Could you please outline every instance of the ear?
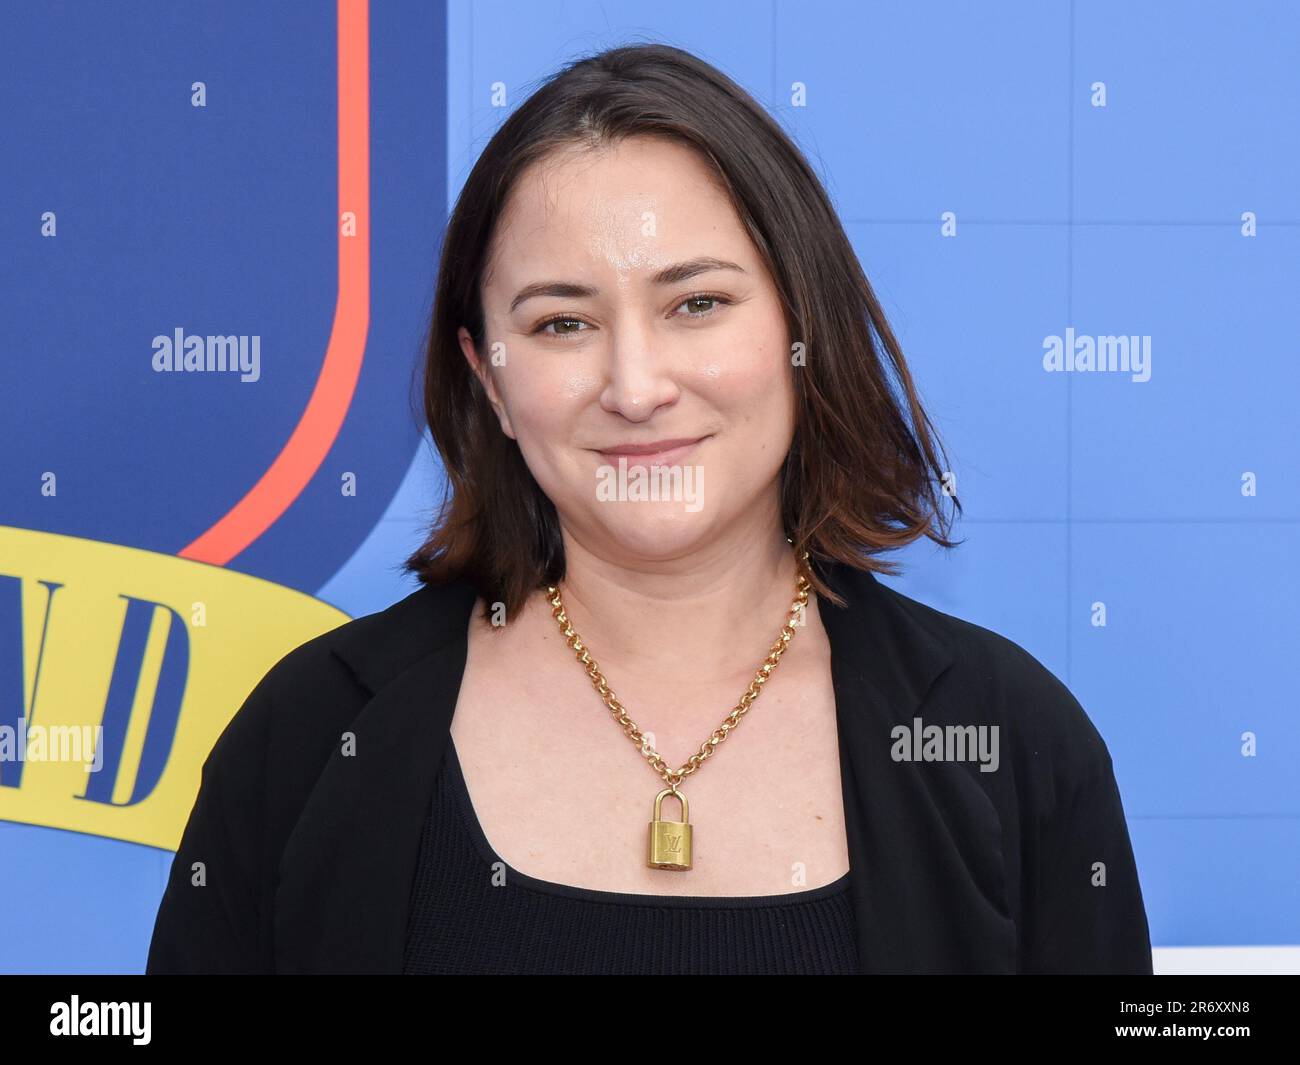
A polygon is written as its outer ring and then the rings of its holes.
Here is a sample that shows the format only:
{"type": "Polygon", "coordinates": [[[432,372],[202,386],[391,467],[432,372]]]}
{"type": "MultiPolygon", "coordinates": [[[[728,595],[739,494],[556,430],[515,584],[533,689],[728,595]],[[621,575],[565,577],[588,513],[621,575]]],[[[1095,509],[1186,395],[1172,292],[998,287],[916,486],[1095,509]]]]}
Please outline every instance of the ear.
{"type": "Polygon", "coordinates": [[[505,434],[512,439],[516,439],[508,414],[498,392],[496,383],[491,373],[491,368],[487,361],[481,358],[467,329],[463,326],[458,329],[457,338],[463,354],[482,386],[505,434]]]}

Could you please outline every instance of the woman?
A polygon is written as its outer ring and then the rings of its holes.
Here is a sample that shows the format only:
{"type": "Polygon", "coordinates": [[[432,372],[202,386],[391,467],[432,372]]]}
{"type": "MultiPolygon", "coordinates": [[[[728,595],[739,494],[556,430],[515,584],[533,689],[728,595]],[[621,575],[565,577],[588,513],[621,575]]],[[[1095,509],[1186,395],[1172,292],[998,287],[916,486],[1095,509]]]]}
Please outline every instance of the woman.
{"type": "Polygon", "coordinates": [[[524,103],[492,138],[468,179],[446,233],[425,373],[426,418],[448,474],[450,495],[428,541],[407,563],[424,584],[403,602],[302,645],[270,671],[215,745],[157,920],[148,971],[571,972],[1151,972],[1147,920],[1107,747],[1067,689],[1023,649],[990,631],[933,610],[876,581],[880,553],[926,536],[947,548],[945,465],[898,346],[822,187],[794,145],[751,98],[712,67],[673,47],[619,48],[571,66],[524,103]]]}

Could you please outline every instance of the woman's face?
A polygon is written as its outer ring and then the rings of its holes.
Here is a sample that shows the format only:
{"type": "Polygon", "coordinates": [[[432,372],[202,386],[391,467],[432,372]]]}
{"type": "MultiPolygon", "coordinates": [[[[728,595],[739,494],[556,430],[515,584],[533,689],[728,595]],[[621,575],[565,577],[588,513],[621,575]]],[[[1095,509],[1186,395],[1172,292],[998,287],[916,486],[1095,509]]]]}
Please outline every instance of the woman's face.
{"type": "Polygon", "coordinates": [[[778,518],[778,475],[794,433],[795,411],[789,336],[777,291],[723,189],[693,150],[666,139],[638,137],[599,151],[565,149],[532,166],[516,183],[497,230],[482,290],[487,350],[476,353],[464,328],[459,342],[490,395],[504,432],[515,439],[534,478],[555,505],[567,533],[597,555],[622,561],[673,559],[706,546],[769,535],[778,518]]]}

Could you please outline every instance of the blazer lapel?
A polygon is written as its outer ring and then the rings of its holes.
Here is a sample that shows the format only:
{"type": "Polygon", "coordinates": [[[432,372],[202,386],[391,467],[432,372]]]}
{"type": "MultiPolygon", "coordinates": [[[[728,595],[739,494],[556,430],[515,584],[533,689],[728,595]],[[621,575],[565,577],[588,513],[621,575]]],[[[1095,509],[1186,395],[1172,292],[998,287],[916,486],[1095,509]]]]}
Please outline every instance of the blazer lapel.
{"type": "Polygon", "coordinates": [[[275,903],[275,954],[277,971],[289,973],[401,973],[409,899],[425,816],[429,809],[463,675],[467,648],[466,632],[476,593],[464,582],[440,590],[423,589],[393,609],[409,607],[400,623],[385,626],[382,639],[362,632],[336,649],[362,685],[373,693],[353,722],[354,754],[344,753],[342,737],[318,781],[287,844],[280,864],[275,903]]]}
{"type": "Polygon", "coordinates": [[[964,767],[949,763],[901,763],[890,758],[895,725],[908,727],[931,686],[955,659],[951,643],[944,632],[867,572],[837,563],[819,564],[820,572],[848,605],[842,608],[820,601],[820,611],[831,648],[851,886],[861,972],[1015,972],[1016,931],[1007,909],[1001,850],[1000,822],[991,801],[964,767]],[[983,862],[983,885],[976,883],[964,853],[993,853],[996,860],[983,862]]]}

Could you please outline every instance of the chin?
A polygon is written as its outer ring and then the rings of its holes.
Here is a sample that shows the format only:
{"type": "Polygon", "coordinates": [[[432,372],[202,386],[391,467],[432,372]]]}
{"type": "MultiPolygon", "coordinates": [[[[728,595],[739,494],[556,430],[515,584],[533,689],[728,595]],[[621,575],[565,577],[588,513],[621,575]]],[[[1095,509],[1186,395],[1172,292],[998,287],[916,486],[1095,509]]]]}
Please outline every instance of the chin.
{"type": "Polygon", "coordinates": [[[667,560],[684,554],[712,536],[712,524],[704,510],[688,513],[682,503],[627,503],[618,505],[618,515],[605,515],[601,525],[609,541],[633,557],[649,560],[667,560]]]}

